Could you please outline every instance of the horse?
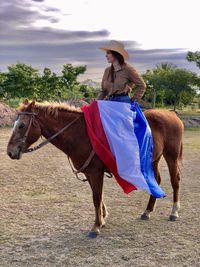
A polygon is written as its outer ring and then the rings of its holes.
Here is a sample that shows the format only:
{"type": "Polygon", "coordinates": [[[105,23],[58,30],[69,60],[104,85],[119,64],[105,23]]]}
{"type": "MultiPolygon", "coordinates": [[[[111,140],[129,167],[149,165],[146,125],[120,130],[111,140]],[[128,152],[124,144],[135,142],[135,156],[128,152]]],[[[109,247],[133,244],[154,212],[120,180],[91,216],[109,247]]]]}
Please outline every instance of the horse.
{"type": "MultiPolygon", "coordinates": [[[[24,101],[19,108],[18,118],[15,123],[12,134],[7,145],[7,154],[12,159],[20,159],[23,154],[30,150],[30,146],[38,140],[42,136],[46,138],[46,142],[50,142],[55,146],[66,154],[72,161],[74,168],[81,171],[85,176],[92,190],[94,209],[95,207],[95,219],[93,227],[88,233],[89,237],[95,237],[100,233],[100,229],[105,225],[105,220],[108,215],[107,209],[103,199],[103,186],[104,174],[107,170],[104,164],[95,153],[91,157],[92,146],[89,139],[83,112],[80,108],[76,108],[67,104],[46,102],[43,103],[24,101]]],[[[162,155],[167,163],[171,179],[171,183],[173,190],[173,207],[169,219],[174,222],[179,217],[178,212],[180,206],[179,197],[180,165],[182,158],[182,149],[183,151],[182,138],[184,129],[183,124],[176,114],[170,111],[148,110],[144,112],[152,132],[154,143],[153,165],[156,179],[159,185],[161,182],[161,177],[159,169],[159,163],[162,155]]],[[[150,219],[150,214],[154,209],[156,198],[151,195],[147,207],[141,217],[142,221],[150,219]]]]}

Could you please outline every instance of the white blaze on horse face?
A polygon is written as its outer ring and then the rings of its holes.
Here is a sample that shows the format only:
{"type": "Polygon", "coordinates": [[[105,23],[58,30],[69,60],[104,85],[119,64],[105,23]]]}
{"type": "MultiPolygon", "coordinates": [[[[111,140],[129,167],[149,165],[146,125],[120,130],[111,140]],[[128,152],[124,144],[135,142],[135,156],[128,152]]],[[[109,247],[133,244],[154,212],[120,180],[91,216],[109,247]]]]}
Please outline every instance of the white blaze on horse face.
{"type": "Polygon", "coordinates": [[[18,117],[14,123],[13,130],[12,128],[12,133],[14,133],[14,131],[18,128],[16,127],[20,124],[21,120],[20,116],[18,116],[18,117]]]}
{"type": "Polygon", "coordinates": [[[20,120],[19,116],[18,118],[14,123],[14,124],[12,132],[14,132],[16,128],[20,121],[20,120]]]}

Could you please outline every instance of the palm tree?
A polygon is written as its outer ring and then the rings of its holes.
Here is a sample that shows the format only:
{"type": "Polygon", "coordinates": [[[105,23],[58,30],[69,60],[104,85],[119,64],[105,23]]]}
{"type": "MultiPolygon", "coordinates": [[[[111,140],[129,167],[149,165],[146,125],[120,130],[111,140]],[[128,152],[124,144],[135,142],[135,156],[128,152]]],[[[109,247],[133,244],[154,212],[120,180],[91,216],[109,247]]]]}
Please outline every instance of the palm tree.
{"type": "Polygon", "coordinates": [[[173,70],[177,68],[178,67],[174,64],[169,62],[162,62],[156,65],[156,70],[167,70],[165,71],[169,70],[173,70]]]}
{"type": "Polygon", "coordinates": [[[200,51],[193,52],[189,51],[188,52],[186,58],[189,62],[194,62],[199,69],[200,67],[200,51]]]}

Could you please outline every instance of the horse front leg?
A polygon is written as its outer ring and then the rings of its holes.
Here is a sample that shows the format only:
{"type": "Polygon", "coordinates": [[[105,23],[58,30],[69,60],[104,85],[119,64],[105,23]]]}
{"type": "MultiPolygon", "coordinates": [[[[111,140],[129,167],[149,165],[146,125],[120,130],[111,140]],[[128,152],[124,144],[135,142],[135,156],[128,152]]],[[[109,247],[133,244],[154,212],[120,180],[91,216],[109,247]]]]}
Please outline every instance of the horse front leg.
{"type": "Polygon", "coordinates": [[[93,200],[94,205],[95,209],[95,222],[91,230],[88,234],[88,236],[92,238],[96,238],[99,234],[100,232],[100,228],[105,225],[104,216],[103,216],[105,213],[105,206],[102,200],[103,186],[103,178],[104,176],[102,172],[101,174],[87,175],[85,176],[87,177],[92,190],[93,200]]]}

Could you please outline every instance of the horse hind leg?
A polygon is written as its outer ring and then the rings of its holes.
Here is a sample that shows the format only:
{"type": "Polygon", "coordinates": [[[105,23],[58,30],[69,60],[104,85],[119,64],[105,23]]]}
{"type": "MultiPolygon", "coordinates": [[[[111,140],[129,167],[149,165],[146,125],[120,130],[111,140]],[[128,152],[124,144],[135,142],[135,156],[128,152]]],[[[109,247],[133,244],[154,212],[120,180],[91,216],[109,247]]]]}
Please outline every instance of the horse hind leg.
{"type": "MultiPolygon", "coordinates": [[[[154,209],[156,201],[156,198],[152,196],[151,195],[146,209],[142,215],[141,216],[141,220],[149,220],[150,218],[150,214],[154,209]]],[[[161,182],[161,177],[159,169],[159,163],[161,156],[153,163],[154,169],[154,171],[155,177],[159,185],[161,182]]]]}
{"type": "Polygon", "coordinates": [[[180,174],[179,164],[179,160],[178,157],[175,159],[174,159],[168,155],[165,155],[165,159],[166,159],[169,170],[171,183],[173,190],[173,205],[172,209],[171,214],[169,217],[169,220],[172,221],[176,221],[179,216],[178,212],[180,208],[179,193],[180,174]]]}
{"type": "Polygon", "coordinates": [[[103,216],[102,222],[102,226],[100,227],[105,227],[106,221],[105,220],[107,219],[109,212],[108,214],[107,208],[103,200],[102,201],[102,218],[103,216]]]}
{"type": "Polygon", "coordinates": [[[106,206],[103,200],[102,202],[102,206],[103,218],[106,219],[107,218],[109,214],[106,206]]]}

